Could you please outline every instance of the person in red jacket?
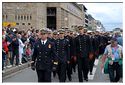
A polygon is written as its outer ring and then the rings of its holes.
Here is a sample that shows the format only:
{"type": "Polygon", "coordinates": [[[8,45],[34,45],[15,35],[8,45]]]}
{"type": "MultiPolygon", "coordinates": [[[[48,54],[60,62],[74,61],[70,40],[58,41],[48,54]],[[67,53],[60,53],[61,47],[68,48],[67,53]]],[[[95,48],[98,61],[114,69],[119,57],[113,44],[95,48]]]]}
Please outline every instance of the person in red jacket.
{"type": "Polygon", "coordinates": [[[7,64],[6,60],[6,56],[7,57],[6,55],[8,54],[8,45],[5,38],[5,35],[3,35],[2,38],[2,70],[4,70],[5,65],[5,61],[7,64]]]}
{"type": "Polygon", "coordinates": [[[29,61],[30,59],[31,61],[31,57],[32,51],[30,45],[28,45],[26,49],[26,55],[29,61]]]}

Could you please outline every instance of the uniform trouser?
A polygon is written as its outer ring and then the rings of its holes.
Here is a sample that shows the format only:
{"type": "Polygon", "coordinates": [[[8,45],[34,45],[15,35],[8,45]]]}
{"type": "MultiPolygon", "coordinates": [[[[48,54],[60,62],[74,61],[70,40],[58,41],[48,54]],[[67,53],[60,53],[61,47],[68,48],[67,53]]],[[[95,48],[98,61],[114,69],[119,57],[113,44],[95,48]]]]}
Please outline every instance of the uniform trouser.
{"type": "Polygon", "coordinates": [[[95,60],[95,57],[92,58],[94,59],[89,59],[89,71],[92,72],[95,60]]]}
{"type": "Polygon", "coordinates": [[[12,54],[11,64],[13,65],[15,56],[16,56],[16,65],[20,64],[19,63],[19,52],[17,51],[13,51],[12,54]]]}
{"type": "Polygon", "coordinates": [[[58,67],[57,65],[53,65],[53,77],[55,77],[57,73],[57,68],[58,70],[57,66],[58,67]]]}
{"type": "Polygon", "coordinates": [[[58,69],[59,82],[65,82],[66,78],[66,71],[67,63],[65,62],[61,62],[60,64],[59,62],[58,69]]]}
{"type": "Polygon", "coordinates": [[[98,48],[95,52],[95,56],[98,60],[99,54],[99,50],[98,48]]]}
{"type": "Polygon", "coordinates": [[[47,70],[36,70],[38,78],[38,82],[51,82],[51,71],[47,70]]]}
{"type": "Polygon", "coordinates": [[[57,72],[55,71],[53,71],[53,77],[55,77],[57,72]]]}
{"type": "Polygon", "coordinates": [[[74,72],[72,71],[76,72],[76,61],[74,61],[73,57],[71,60],[71,74],[74,72]]]}
{"type": "Polygon", "coordinates": [[[76,72],[76,63],[72,63],[72,73],[73,71],[76,72]]]}
{"type": "Polygon", "coordinates": [[[121,73],[120,69],[121,71],[120,66],[118,63],[119,62],[113,62],[113,65],[108,64],[109,73],[109,77],[111,82],[118,82],[120,79],[120,71],[121,73]],[[115,75],[114,71],[115,73],[116,71],[116,77],[115,75]]]}
{"type": "Polygon", "coordinates": [[[88,79],[88,72],[89,68],[88,63],[88,58],[86,57],[83,58],[79,57],[78,60],[78,74],[79,82],[83,82],[83,76],[84,78],[84,79],[88,79]]]}
{"type": "Polygon", "coordinates": [[[71,64],[67,64],[67,68],[66,71],[67,69],[66,73],[67,71],[67,76],[70,81],[71,81],[71,75],[72,71],[71,64]]]}

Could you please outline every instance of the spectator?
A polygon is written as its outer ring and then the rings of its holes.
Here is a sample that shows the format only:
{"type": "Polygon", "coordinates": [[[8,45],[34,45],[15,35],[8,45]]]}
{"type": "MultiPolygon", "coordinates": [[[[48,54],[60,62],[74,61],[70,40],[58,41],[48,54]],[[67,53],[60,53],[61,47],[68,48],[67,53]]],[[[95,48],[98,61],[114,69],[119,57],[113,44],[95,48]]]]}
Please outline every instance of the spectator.
{"type": "Polygon", "coordinates": [[[24,44],[26,42],[28,37],[27,34],[28,33],[25,33],[23,34],[21,39],[24,44]]]}
{"type": "Polygon", "coordinates": [[[7,56],[6,56],[8,53],[8,47],[5,37],[5,35],[3,35],[2,38],[2,70],[4,70],[6,59],[7,56]]]}
{"type": "Polygon", "coordinates": [[[29,42],[31,45],[31,49],[35,48],[34,47],[35,40],[35,36],[32,32],[32,34],[29,38],[29,42]]]}
{"type": "Polygon", "coordinates": [[[24,44],[21,39],[21,35],[19,34],[18,38],[19,42],[19,64],[22,65],[22,56],[24,52],[23,48],[24,48],[25,45],[24,44]]]}
{"type": "Polygon", "coordinates": [[[30,62],[31,58],[32,51],[30,45],[31,44],[29,44],[26,49],[26,52],[25,52],[28,59],[30,62]]]}
{"type": "Polygon", "coordinates": [[[118,44],[122,46],[123,46],[123,38],[120,34],[117,38],[118,44]]]}
{"type": "Polygon", "coordinates": [[[11,63],[12,55],[12,43],[11,45],[12,41],[13,34],[12,33],[8,33],[8,35],[6,35],[6,40],[8,45],[8,49],[7,60],[6,61],[7,67],[11,67],[13,66],[9,63],[11,63]]]}
{"type": "Polygon", "coordinates": [[[7,33],[12,32],[11,28],[11,24],[10,23],[7,27],[6,31],[7,33]]]}
{"type": "Polygon", "coordinates": [[[17,36],[14,36],[12,40],[12,58],[11,63],[14,67],[14,59],[16,55],[16,65],[20,64],[19,63],[19,42],[17,38],[17,36]]]}
{"type": "Polygon", "coordinates": [[[122,48],[123,47],[118,44],[117,43],[117,39],[116,38],[112,38],[111,40],[111,44],[110,44],[106,46],[104,54],[102,58],[104,60],[103,63],[106,59],[107,57],[108,61],[108,69],[109,77],[111,82],[118,82],[119,81],[121,76],[121,72],[122,68],[121,69],[122,64],[121,61],[123,57],[122,48]],[[117,73],[114,73],[115,72],[117,73]],[[115,74],[117,75],[114,75],[115,74]]]}

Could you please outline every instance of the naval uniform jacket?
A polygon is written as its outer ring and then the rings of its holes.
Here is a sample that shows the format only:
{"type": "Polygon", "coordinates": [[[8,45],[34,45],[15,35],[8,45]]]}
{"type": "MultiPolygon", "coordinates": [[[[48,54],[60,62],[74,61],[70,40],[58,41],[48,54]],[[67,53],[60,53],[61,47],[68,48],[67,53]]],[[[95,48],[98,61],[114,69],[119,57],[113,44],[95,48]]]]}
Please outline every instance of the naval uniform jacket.
{"type": "Polygon", "coordinates": [[[76,46],[76,53],[77,57],[88,57],[90,48],[90,40],[88,35],[82,34],[84,35],[78,35],[75,40],[76,46]]]}
{"type": "Polygon", "coordinates": [[[70,60],[70,52],[69,41],[66,39],[57,39],[56,45],[56,49],[57,53],[56,51],[58,57],[58,61],[62,63],[65,63],[70,60]]]}
{"type": "Polygon", "coordinates": [[[52,70],[53,60],[56,61],[57,61],[57,56],[55,51],[55,47],[54,42],[53,44],[50,40],[46,40],[48,41],[43,45],[41,42],[41,40],[39,40],[35,43],[34,48],[34,52],[32,57],[32,61],[36,62],[34,63],[33,64],[37,63],[36,64],[36,70],[50,70],[51,71],[52,70]]]}

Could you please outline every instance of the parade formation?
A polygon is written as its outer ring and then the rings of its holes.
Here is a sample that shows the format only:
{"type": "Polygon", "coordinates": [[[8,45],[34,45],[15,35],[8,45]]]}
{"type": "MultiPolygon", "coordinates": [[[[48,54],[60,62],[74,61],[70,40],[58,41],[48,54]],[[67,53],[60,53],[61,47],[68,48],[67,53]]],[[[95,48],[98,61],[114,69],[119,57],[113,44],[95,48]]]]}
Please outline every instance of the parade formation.
{"type": "Polygon", "coordinates": [[[123,11],[123,2],[120,1],[116,2],[87,2],[83,0],[83,2],[52,2],[9,2],[2,2],[2,27],[1,25],[2,31],[2,82],[6,83],[7,82],[36,82],[40,83],[47,82],[45,83],[56,82],[62,83],[69,82],[87,83],[94,82],[105,82],[103,83],[110,82],[116,82],[123,82],[123,19],[122,15],[123,11]]]}
{"type": "Polygon", "coordinates": [[[73,82],[72,79],[72,75],[76,73],[77,70],[78,72],[78,78],[79,82],[83,82],[84,79],[87,82],[89,82],[88,75],[89,72],[91,76],[92,75],[94,74],[92,73],[95,60],[96,58],[97,60],[101,54],[101,63],[102,63],[100,67],[102,70],[104,67],[104,74],[108,71],[110,82],[118,82],[122,76],[122,61],[123,57],[122,48],[122,36],[120,33],[100,32],[97,31],[93,32],[88,32],[87,28],[82,26],[77,26],[77,31],[71,30],[68,28],[60,28],[59,30],[55,30],[53,31],[47,28],[42,29],[38,30],[32,29],[27,30],[27,32],[23,30],[19,31],[19,30],[14,28],[13,30],[10,25],[6,26],[8,27],[2,29],[2,68],[3,72],[7,67],[13,67],[22,65],[22,64],[27,62],[31,62],[31,69],[36,72],[36,74],[38,78],[38,82],[52,82],[51,80],[52,76],[54,79],[56,75],[58,78],[59,82],[66,82],[66,79],[73,82]],[[108,62],[107,67],[105,65],[106,62],[108,62]]]}

